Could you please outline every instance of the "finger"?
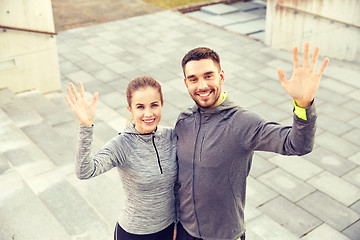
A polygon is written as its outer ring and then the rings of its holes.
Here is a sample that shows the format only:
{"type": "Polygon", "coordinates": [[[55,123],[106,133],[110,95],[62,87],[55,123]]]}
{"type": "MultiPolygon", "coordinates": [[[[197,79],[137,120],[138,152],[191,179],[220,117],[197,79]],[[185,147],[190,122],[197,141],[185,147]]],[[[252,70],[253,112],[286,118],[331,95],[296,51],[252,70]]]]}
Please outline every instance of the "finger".
{"type": "Polygon", "coordinates": [[[315,69],[318,57],[320,48],[318,47],[320,46],[316,46],[314,50],[314,51],[311,62],[310,66],[310,70],[313,71],[315,70],[313,69],[315,69]]]}
{"type": "Polygon", "coordinates": [[[66,89],[69,96],[73,104],[74,103],[76,102],[76,99],[71,90],[68,86],[66,89]]]}
{"type": "Polygon", "coordinates": [[[85,93],[84,87],[83,86],[81,82],[78,83],[80,95],[82,98],[86,98],[85,93]]]}
{"type": "Polygon", "coordinates": [[[75,107],[73,103],[68,97],[69,96],[65,96],[65,99],[67,103],[74,113],[75,113],[76,109],[75,111],[75,107]]]}
{"type": "Polygon", "coordinates": [[[283,87],[285,84],[287,84],[287,80],[285,75],[282,69],[278,68],[277,71],[280,82],[283,87]]]}
{"type": "Polygon", "coordinates": [[[70,84],[69,84],[73,94],[76,100],[79,99],[79,95],[75,87],[71,82],[70,84]]]}
{"type": "Polygon", "coordinates": [[[65,100],[70,107],[73,108],[73,104],[70,99],[66,96],[64,96],[65,100]]]}
{"type": "Polygon", "coordinates": [[[320,77],[321,76],[325,69],[328,64],[329,60],[329,58],[325,58],[321,66],[320,67],[319,71],[318,72],[319,75],[320,73],[320,77]]]}
{"type": "Polygon", "coordinates": [[[98,100],[98,92],[95,92],[93,96],[92,106],[93,104],[95,106],[98,100]]]}
{"type": "Polygon", "coordinates": [[[310,43],[308,42],[307,41],[304,45],[303,61],[303,68],[307,68],[308,67],[309,57],[309,49],[310,43]]]}
{"type": "Polygon", "coordinates": [[[294,46],[296,47],[293,47],[293,65],[294,69],[298,68],[300,67],[298,55],[298,46],[294,46]]]}

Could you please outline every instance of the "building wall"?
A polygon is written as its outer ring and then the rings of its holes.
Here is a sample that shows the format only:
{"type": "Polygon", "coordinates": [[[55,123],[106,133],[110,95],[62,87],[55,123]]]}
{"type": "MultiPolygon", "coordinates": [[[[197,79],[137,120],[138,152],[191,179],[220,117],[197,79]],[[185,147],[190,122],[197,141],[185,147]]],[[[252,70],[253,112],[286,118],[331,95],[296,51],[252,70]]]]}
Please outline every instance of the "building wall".
{"type": "Polygon", "coordinates": [[[0,0],[1,7],[0,18],[0,88],[8,88],[14,92],[21,92],[36,89],[44,93],[59,90],[61,86],[55,34],[47,34],[54,33],[54,24],[52,10],[51,0],[39,0],[35,1],[27,0],[14,0],[10,1],[0,0]],[[23,31],[18,29],[28,29],[38,31],[34,32],[23,31]],[[48,32],[46,33],[38,33],[40,32],[48,32]],[[18,30],[10,29],[17,28],[18,30]]]}
{"type": "Polygon", "coordinates": [[[360,0],[267,0],[266,35],[265,40],[267,44],[275,48],[285,49],[290,50],[294,45],[298,45],[302,46],[305,41],[309,41],[314,45],[319,45],[321,48],[321,54],[332,58],[360,63],[360,0]]]}

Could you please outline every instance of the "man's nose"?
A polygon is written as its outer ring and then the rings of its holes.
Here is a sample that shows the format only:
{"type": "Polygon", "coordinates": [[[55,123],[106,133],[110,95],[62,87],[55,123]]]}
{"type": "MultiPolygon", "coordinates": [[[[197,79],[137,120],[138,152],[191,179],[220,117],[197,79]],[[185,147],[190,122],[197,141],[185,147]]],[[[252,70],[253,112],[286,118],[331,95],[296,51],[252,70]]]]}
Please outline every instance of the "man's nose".
{"type": "Polygon", "coordinates": [[[199,87],[198,85],[199,90],[202,90],[207,88],[207,82],[203,79],[199,79],[199,87]]]}

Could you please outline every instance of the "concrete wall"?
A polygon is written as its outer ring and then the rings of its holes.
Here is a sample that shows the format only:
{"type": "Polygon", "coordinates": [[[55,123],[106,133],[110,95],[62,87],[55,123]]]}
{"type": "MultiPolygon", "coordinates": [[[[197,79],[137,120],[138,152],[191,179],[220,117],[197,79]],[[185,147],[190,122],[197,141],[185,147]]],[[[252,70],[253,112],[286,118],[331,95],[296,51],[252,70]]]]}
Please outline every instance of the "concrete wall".
{"type": "Polygon", "coordinates": [[[4,0],[0,0],[0,26],[0,44],[0,88],[6,87],[15,92],[21,92],[36,89],[44,93],[58,90],[61,86],[58,59],[55,35],[35,32],[31,32],[9,29],[16,28],[27,29],[46,32],[54,32],[54,24],[52,10],[51,0],[38,0],[34,1],[28,0],[14,0],[8,1],[4,0]]]}
{"type": "Polygon", "coordinates": [[[321,54],[333,58],[355,62],[360,62],[360,0],[267,0],[266,33],[265,43],[275,48],[291,50],[293,45],[302,45],[306,41],[310,41],[313,45],[318,44],[321,48],[321,54]]]}

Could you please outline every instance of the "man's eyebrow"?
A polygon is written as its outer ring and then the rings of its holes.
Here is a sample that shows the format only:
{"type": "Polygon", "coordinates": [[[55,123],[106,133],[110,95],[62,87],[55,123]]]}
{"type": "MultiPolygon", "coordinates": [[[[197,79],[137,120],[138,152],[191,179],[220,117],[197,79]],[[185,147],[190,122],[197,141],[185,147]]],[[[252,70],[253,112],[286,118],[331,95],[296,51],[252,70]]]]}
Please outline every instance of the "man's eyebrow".
{"type": "MultiPolygon", "coordinates": [[[[209,71],[204,73],[203,74],[203,75],[207,75],[212,74],[215,72],[213,71],[209,71]]],[[[189,75],[185,77],[187,78],[187,79],[195,77],[195,75],[189,75]]]]}
{"type": "Polygon", "coordinates": [[[215,72],[213,71],[208,71],[210,72],[206,72],[202,75],[207,75],[212,74],[215,72]]]}

